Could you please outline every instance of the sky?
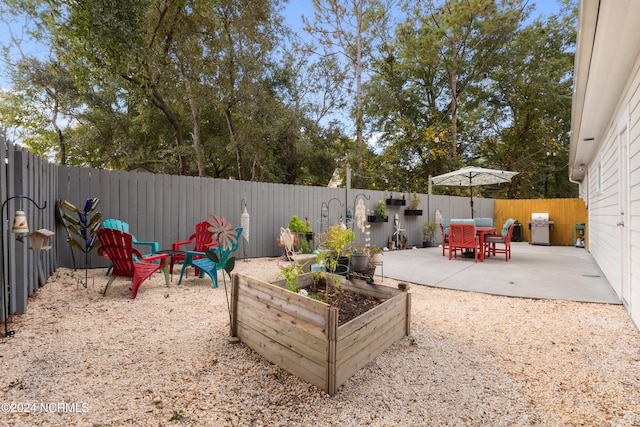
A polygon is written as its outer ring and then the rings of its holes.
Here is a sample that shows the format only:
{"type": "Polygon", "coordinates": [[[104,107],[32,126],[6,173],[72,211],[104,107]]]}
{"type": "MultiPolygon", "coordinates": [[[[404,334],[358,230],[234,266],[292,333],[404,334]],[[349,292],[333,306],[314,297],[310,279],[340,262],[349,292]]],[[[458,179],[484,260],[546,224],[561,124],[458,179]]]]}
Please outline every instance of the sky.
{"type": "MultiPolygon", "coordinates": [[[[287,21],[294,30],[300,32],[302,29],[302,23],[301,16],[303,15],[308,18],[313,17],[313,4],[312,0],[289,0],[289,2],[285,7],[284,13],[287,18],[287,21]]],[[[561,5],[561,0],[529,0],[529,4],[535,4],[535,11],[533,14],[533,19],[542,16],[547,17],[560,11],[561,5]]]]}

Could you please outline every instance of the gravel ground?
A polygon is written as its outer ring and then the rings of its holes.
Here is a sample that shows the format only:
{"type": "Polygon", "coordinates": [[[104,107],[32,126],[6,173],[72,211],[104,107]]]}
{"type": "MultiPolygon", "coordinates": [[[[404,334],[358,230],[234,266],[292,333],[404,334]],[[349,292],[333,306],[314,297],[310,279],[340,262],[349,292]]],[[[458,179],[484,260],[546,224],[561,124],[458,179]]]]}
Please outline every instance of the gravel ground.
{"type": "MultiPolygon", "coordinates": [[[[87,289],[78,283],[85,273],[61,269],[30,299],[28,313],[11,317],[15,337],[0,338],[1,426],[365,426],[453,425],[458,426],[579,426],[640,426],[640,333],[621,306],[510,298],[412,285],[412,335],[400,340],[355,375],[331,397],[268,362],[242,344],[228,344],[229,319],[224,288],[212,289],[210,280],[190,276],[177,288],[177,273],[168,289],[159,274],[143,284],[135,300],[129,300],[129,282],[117,279],[104,298],[101,293],[106,283],[105,270],[91,270],[87,289]]],[[[236,271],[267,280],[277,279],[282,259],[264,258],[237,262],[236,271]]],[[[386,278],[382,284],[397,287],[397,282],[386,278]]]]}

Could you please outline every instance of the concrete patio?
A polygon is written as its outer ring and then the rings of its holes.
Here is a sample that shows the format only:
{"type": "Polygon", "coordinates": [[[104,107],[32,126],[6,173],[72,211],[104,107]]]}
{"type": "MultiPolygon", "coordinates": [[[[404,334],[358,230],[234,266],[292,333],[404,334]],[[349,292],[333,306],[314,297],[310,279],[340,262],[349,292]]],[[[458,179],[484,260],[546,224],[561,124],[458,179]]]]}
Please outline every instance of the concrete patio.
{"type": "MultiPolygon", "coordinates": [[[[538,246],[530,245],[526,242],[513,242],[512,247],[512,258],[506,263],[503,255],[488,258],[483,262],[475,263],[473,259],[459,257],[448,260],[448,250],[443,258],[442,247],[409,249],[405,250],[385,252],[383,266],[384,276],[413,283],[436,287],[516,297],[543,299],[552,299],[613,304],[621,304],[620,300],[590,254],[585,249],[566,246],[538,246]]],[[[379,266],[375,274],[381,274],[379,266]]]]}

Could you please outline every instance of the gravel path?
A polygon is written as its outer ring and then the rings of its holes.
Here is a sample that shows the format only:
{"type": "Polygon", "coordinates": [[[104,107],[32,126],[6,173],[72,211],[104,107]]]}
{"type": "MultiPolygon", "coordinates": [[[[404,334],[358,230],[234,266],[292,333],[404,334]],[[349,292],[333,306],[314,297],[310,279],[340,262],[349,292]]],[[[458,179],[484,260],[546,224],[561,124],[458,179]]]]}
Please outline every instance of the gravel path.
{"type": "MultiPolygon", "coordinates": [[[[182,285],[165,287],[159,275],[143,284],[135,300],[129,300],[129,282],[117,279],[104,298],[101,293],[106,283],[103,269],[91,271],[87,289],[78,283],[85,273],[62,269],[30,299],[28,313],[11,318],[14,337],[0,339],[0,425],[5,426],[365,426],[453,425],[457,426],[590,425],[640,426],[640,333],[621,306],[501,297],[412,285],[412,332],[357,373],[332,398],[271,364],[242,344],[228,344],[229,319],[223,287],[212,289],[210,280],[188,277],[182,285]]],[[[281,259],[264,258],[237,262],[236,271],[267,280],[277,279],[281,259]]],[[[385,278],[384,285],[397,286],[397,282],[385,278]]]]}

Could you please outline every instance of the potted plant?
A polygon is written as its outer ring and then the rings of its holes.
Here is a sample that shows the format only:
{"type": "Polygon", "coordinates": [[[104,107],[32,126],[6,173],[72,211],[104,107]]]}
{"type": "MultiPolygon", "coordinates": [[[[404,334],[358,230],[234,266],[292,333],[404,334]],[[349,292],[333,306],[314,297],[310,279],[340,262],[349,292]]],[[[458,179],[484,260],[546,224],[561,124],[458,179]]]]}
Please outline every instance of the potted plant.
{"type": "Polygon", "coordinates": [[[420,201],[420,197],[416,191],[411,194],[411,198],[408,205],[407,204],[407,209],[405,211],[405,216],[418,216],[422,215],[422,210],[418,209],[419,207],[420,201]]]}
{"type": "Polygon", "coordinates": [[[382,199],[378,201],[375,210],[375,215],[366,217],[368,222],[388,222],[388,215],[386,205],[386,200],[382,199]]]}
{"type": "Polygon", "coordinates": [[[321,246],[330,251],[331,255],[327,261],[327,267],[328,271],[338,274],[346,274],[348,270],[349,255],[351,251],[351,244],[356,238],[356,233],[351,229],[345,227],[344,224],[334,224],[322,233],[319,239],[321,246]]]}
{"type": "Polygon", "coordinates": [[[291,232],[296,234],[296,249],[300,252],[307,253],[311,253],[313,250],[313,239],[312,226],[306,215],[304,221],[296,215],[293,215],[290,219],[288,227],[291,232]],[[311,246],[311,252],[306,251],[311,246]]]}
{"type": "Polygon", "coordinates": [[[434,246],[434,245],[438,224],[434,222],[425,222],[422,227],[423,241],[423,247],[430,247],[434,246]]]}
{"type": "Polygon", "coordinates": [[[369,250],[369,258],[371,263],[375,264],[379,264],[382,262],[383,250],[383,249],[374,245],[369,250]]]}
{"type": "Polygon", "coordinates": [[[369,254],[367,248],[363,247],[357,247],[352,250],[351,256],[351,268],[353,271],[362,272],[366,270],[369,259],[369,254]]]}

